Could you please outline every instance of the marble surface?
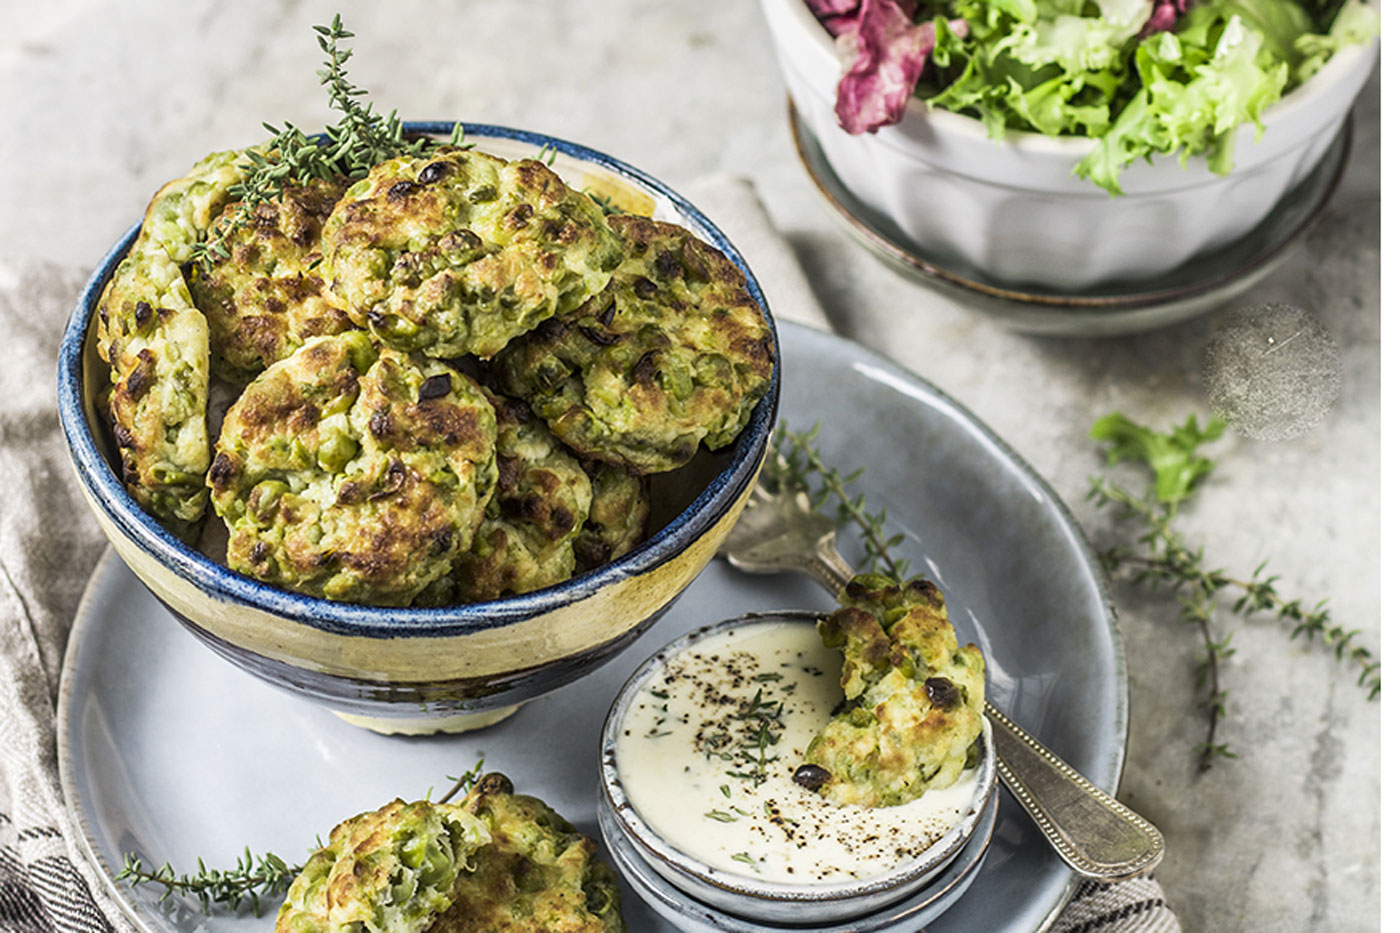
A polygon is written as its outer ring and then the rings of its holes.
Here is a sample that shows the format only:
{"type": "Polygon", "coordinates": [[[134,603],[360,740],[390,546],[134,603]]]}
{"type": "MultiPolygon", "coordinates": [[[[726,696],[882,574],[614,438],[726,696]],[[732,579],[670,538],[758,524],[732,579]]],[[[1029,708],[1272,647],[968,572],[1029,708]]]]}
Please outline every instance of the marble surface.
{"type": "MultiPolygon", "coordinates": [[[[1104,467],[1086,432],[1096,416],[1114,410],[1162,426],[1208,408],[1200,377],[1211,318],[1132,338],[1077,341],[1019,337],[895,275],[838,232],[800,168],[787,135],[783,92],[756,4],[480,0],[451,4],[341,0],[336,5],[358,36],[350,72],[380,104],[410,118],[450,118],[518,125],[589,143],[642,167],[679,187],[716,170],[750,177],[838,330],[925,375],[980,415],[1058,489],[1095,540],[1111,536],[1111,523],[1085,500],[1088,477],[1104,467]]],[[[1122,797],[1164,829],[1170,850],[1158,874],[1186,929],[1363,930],[1379,924],[1379,703],[1369,703],[1331,657],[1268,620],[1222,621],[1237,651],[1222,671],[1231,692],[1222,736],[1240,755],[1201,776],[1193,765],[1202,727],[1193,692],[1197,642],[1166,595],[1147,596],[1122,585],[1117,591],[1132,688],[1131,744],[1122,797]]],[[[255,142],[263,119],[318,126],[329,118],[313,75],[319,57],[309,27],[330,17],[332,6],[299,2],[62,2],[0,4],[0,221],[0,258],[45,260],[59,277],[87,270],[136,218],[153,189],[209,150],[255,142]]],[[[1180,524],[1213,563],[1247,574],[1266,558],[1286,591],[1308,602],[1327,597],[1335,619],[1379,642],[1380,310],[1380,106],[1374,79],[1360,101],[1353,159],[1335,201],[1290,261],[1249,295],[1246,302],[1289,301],[1315,313],[1341,346],[1341,399],[1322,425],[1298,440],[1266,444],[1231,435],[1214,449],[1221,464],[1180,524]]]]}

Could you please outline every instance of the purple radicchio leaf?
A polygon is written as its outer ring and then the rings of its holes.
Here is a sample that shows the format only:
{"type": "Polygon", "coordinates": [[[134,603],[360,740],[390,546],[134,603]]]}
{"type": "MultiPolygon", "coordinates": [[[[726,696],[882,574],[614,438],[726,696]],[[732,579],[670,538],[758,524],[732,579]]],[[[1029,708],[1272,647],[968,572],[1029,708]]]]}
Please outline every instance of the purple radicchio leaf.
{"type": "Polygon", "coordinates": [[[933,22],[915,24],[910,20],[915,0],[862,0],[857,27],[837,38],[838,50],[852,63],[838,84],[836,110],[839,123],[848,133],[874,132],[878,128],[898,122],[935,44],[936,28],[933,22]]]}
{"type": "Polygon", "coordinates": [[[1144,37],[1158,32],[1169,31],[1174,29],[1178,20],[1185,12],[1190,0],[1155,0],[1153,11],[1143,29],[1140,35],[1144,37]]]}
{"type": "Polygon", "coordinates": [[[856,29],[859,23],[859,10],[862,0],[806,0],[809,8],[831,35],[838,37],[856,29]]]}

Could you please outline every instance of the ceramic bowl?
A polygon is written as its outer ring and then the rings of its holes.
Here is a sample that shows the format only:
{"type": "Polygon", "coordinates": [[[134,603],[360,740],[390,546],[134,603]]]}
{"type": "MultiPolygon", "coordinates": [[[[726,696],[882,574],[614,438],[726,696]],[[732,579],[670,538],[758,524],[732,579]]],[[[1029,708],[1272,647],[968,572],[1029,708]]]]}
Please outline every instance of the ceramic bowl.
{"type": "Polygon", "coordinates": [[[1080,290],[1107,282],[1152,280],[1198,255],[1236,241],[1258,225],[1286,193],[1308,175],[1334,141],[1377,56],[1378,43],[1341,49],[1321,71],[1265,112],[1266,132],[1259,138],[1247,130],[1236,134],[1234,170],[1225,178],[1210,172],[1203,158],[1190,158],[1184,166],[1173,156],[1132,163],[1122,174],[1123,195],[1115,197],[1073,174],[1073,168],[1093,147],[1092,139],[1009,132],[1001,143],[989,139],[981,121],[913,101],[898,124],[854,137],[840,128],[834,116],[836,87],[843,72],[833,40],[802,0],[762,0],[784,82],[803,122],[811,129],[839,179],[856,197],[923,252],[969,265],[1000,285],[1080,290]]]}
{"type": "MultiPolygon", "coordinates": [[[[92,322],[102,289],[136,234],[135,227],[106,256],[83,289],[60,345],[58,391],[61,422],[79,485],[111,545],[146,586],[189,630],[217,653],[265,681],[328,706],[354,722],[387,732],[454,731],[486,725],[509,714],[518,704],[576,680],[624,649],[664,612],[708,562],[748,498],[774,425],[779,369],[740,437],[719,453],[703,452],[684,469],[654,478],[651,534],[641,545],[617,560],[548,589],[483,603],[432,609],[367,607],[292,593],[238,574],[174,537],[142,510],[122,486],[111,442],[95,401],[107,382],[106,367],[96,355],[92,322]]],[[[602,152],[542,134],[487,125],[465,125],[467,140],[490,152],[514,159],[553,150],[553,168],[571,184],[612,200],[619,207],[683,225],[730,258],[746,274],[748,289],[776,334],[762,291],[733,245],[705,216],[666,185],[602,152]]],[[[446,135],[452,124],[407,124],[409,132],[446,135]]]]}
{"type": "Polygon", "coordinates": [[[632,801],[618,764],[618,742],[627,710],[656,673],[672,659],[718,634],[752,625],[794,621],[815,626],[822,614],[805,611],[778,611],[752,614],[701,627],[671,642],[640,665],[621,688],[604,723],[601,742],[599,819],[648,869],[684,895],[722,912],[762,923],[801,924],[827,923],[869,916],[909,898],[928,885],[953,862],[975,832],[994,799],[996,786],[995,757],[990,726],[984,718],[970,810],[927,848],[885,873],[855,880],[799,884],[766,881],[716,867],[682,850],[648,824],[632,801]]]}

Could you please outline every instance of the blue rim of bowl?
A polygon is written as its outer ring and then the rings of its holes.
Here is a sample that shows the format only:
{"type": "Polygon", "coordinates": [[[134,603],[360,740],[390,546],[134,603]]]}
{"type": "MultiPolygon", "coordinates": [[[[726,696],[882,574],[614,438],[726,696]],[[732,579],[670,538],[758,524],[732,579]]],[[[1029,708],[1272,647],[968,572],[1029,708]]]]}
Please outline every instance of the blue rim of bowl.
{"type": "Polygon", "coordinates": [[[667,863],[672,868],[716,890],[761,901],[798,906],[845,903],[875,896],[892,889],[908,887],[956,858],[962,846],[971,838],[997,794],[996,753],[990,725],[984,714],[980,742],[983,752],[972,811],[922,851],[900,865],[881,874],[841,882],[765,885],[763,881],[730,872],[683,852],[650,827],[629,799],[616,762],[616,741],[626,709],[653,673],[686,650],[713,636],[735,628],[770,622],[817,622],[825,613],[809,610],[770,610],[750,613],[702,626],[668,642],[640,663],[621,686],[605,717],[600,741],[599,772],[600,794],[624,834],[635,847],[667,863]]]}
{"type": "Polygon", "coordinates": [[[341,603],[288,591],[231,571],[175,537],[138,506],[109,464],[87,425],[82,388],[87,331],[101,291],[140,230],[137,223],[108,252],[83,288],[64,331],[58,357],[58,403],[60,419],[75,469],[92,500],[126,537],[207,596],[271,613],[332,634],[373,638],[452,637],[505,626],[575,603],[586,595],[659,566],[683,552],[694,541],[685,531],[709,529],[728,511],[761,461],[776,414],[781,359],[775,323],[767,302],[748,264],[721,230],[684,197],[645,172],[590,147],[548,135],[496,125],[431,121],[403,123],[406,133],[446,136],[459,124],[467,137],[514,140],[595,164],[670,204],[684,220],[744,273],[748,292],[758,305],[773,338],[774,374],[767,391],[752,410],[748,424],[733,443],[731,459],[691,504],[662,529],[622,558],[549,588],[487,602],[438,608],[393,608],[341,603]]]}

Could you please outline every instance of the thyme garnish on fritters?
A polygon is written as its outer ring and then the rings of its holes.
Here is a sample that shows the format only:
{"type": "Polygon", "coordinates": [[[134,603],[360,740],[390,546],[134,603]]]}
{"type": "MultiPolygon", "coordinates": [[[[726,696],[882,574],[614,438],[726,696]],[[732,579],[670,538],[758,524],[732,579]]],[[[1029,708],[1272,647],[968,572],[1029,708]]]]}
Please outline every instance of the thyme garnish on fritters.
{"type": "MultiPolygon", "coordinates": [[[[230,196],[240,203],[231,217],[217,222],[203,241],[195,245],[191,259],[207,268],[218,260],[229,258],[228,239],[247,224],[261,204],[277,201],[287,187],[340,176],[356,179],[364,178],[372,167],[391,158],[424,155],[434,143],[426,138],[407,139],[396,110],[386,116],[374,113],[372,104],[358,100],[368,93],[350,82],[345,66],[353,52],[337,44],[355,35],[344,28],[338,13],[329,26],[314,26],[321,49],[326,56],[325,67],[316,72],[330,99],[330,106],[342,115],[336,124],[326,127],[322,138],[312,138],[288,122],[280,129],[267,122],[262,125],[273,136],[264,146],[247,151],[247,161],[239,166],[245,177],[230,189],[230,196]]],[[[459,146],[463,138],[462,125],[455,125],[449,143],[459,146]]]]}

